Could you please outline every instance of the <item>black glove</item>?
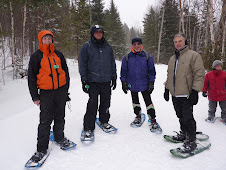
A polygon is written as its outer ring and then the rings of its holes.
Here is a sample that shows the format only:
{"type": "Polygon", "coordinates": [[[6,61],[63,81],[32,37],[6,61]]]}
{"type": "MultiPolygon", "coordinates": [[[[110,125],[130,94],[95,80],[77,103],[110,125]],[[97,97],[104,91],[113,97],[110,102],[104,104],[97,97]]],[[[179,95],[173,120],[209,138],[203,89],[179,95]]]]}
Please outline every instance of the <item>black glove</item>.
{"type": "Polygon", "coordinates": [[[90,87],[88,83],[85,81],[83,81],[82,84],[83,91],[86,93],[88,93],[90,87]]]}
{"type": "Polygon", "coordinates": [[[148,91],[149,89],[149,94],[151,94],[153,92],[154,88],[154,82],[149,82],[148,91]]]}
{"type": "Polygon", "coordinates": [[[116,80],[117,79],[112,79],[111,84],[112,89],[115,90],[117,85],[116,80]]]}
{"type": "Polygon", "coordinates": [[[127,82],[122,82],[122,90],[123,90],[125,94],[127,94],[128,88],[127,82]]]}
{"type": "Polygon", "coordinates": [[[164,96],[165,101],[167,101],[168,103],[169,99],[169,91],[166,87],[165,89],[164,96]]]}
{"type": "Polygon", "coordinates": [[[70,93],[67,92],[66,102],[69,101],[71,101],[71,98],[69,97],[70,93]]]}
{"type": "Polygon", "coordinates": [[[203,91],[202,93],[203,97],[207,97],[207,92],[203,91]]]}
{"type": "Polygon", "coordinates": [[[192,105],[196,105],[198,102],[198,92],[197,91],[192,89],[192,91],[190,95],[189,96],[189,100],[192,105]]]}

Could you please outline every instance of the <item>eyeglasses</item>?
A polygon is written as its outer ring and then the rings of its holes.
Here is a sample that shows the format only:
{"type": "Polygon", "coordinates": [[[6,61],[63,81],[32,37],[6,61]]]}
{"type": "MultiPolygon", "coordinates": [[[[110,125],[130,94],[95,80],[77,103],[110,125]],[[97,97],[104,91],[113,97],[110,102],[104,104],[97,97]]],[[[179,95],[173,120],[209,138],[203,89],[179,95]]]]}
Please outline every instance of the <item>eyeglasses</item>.
{"type": "Polygon", "coordinates": [[[140,43],[133,43],[133,46],[140,45],[142,44],[140,43]]]}

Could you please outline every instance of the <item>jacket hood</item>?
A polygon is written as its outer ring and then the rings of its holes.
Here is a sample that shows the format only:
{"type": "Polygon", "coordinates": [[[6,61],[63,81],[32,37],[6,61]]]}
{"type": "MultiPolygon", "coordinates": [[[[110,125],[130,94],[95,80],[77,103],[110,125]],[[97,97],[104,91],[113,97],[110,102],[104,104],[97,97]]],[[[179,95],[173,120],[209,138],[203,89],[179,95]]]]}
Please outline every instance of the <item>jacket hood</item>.
{"type": "Polygon", "coordinates": [[[39,49],[44,53],[48,53],[46,54],[53,52],[54,52],[54,36],[52,32],[48,30],[44,30],[40,32],[39,32],[38,36],[39,44],[39,49]],[[42,43],[42,40],[43,36],[47,35],[48,34],[52,35],[53,38],[52,43],[51,45],[45,44],[42,43]]]}

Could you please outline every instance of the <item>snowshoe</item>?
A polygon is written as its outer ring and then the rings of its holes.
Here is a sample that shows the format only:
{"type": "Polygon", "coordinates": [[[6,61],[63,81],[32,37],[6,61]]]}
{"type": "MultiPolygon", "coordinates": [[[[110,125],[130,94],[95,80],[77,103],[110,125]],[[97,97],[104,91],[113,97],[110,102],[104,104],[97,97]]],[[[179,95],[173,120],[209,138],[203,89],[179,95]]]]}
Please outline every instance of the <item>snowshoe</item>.
{"type": "Polygon", "coordinates": [[[215,122],[217,118],[215,117],[207,117],[209,118],[205,119],[206,122],[213,123],[215,122]]]}
{"type": "Polygon", "coordinates": [[[150,118],[148,121],[149,127],[151,132],[159,134],[162,133],[162,130],[160,126],[156,121],[157,120],[153,121],[152,119],[152,122],[150,118]]]}
{"type": "Polygon", "coordinates": [[[71,141],[66,138],[64,138],[60,141],[57,142],[55,141],[54,134],[51,130],[50,133],[50,141],[56,142],[57,145],[58,144],[62,150],[69,150],[76,147],[76,144],[75,143],[71,141]]]}
{"type": "MultiPolygon", "coordinates": [[[[175,143],[181,143],[185,141],[186,139],[186,135],[182,132],[180,130],[179,134],[178,132],[176,132],[177,134],[173,136],[174,135],[164,135],[163,137],[168,141],[175,143]]],[[[204,134],[201,132],[196,132],[196,140],[200,141],[204,141],[209,139],[209,136],[205,134],[204,134]]]]}
{"type": "Polygon", "coordinates": [[[146,118],[145,114],[143,113],[139,114],[141,115],[136,116],[134,121],[129,125],[132,127],[138,127],[142,126],[142,125],[144,122],[146,118]]]}
{"type": "Polygon", "coordinates": [[[37,152],[39,151],[35,152],[35,153],[27,162],[25,165],[26,168],[37,168],[42,166],[48,157],[50,153],[51,149],[47,150],[49,151],[43,152],[37,152]]]}
{"type": "Polygon", "coordinates": [[[170,151],[173,156],[183,158],[187,158],[195,155],[209,148],[211,145],[210,143],[206,141],[202,142],[200,141],[196,141],[195,145],[194,143],[191,144],[187,143],[189,144],[184,143],[181,147],[175,149],[171,149],[170,151]]]}
{"type": "Polygon", "coordinates": [[[81,141],[94,141],[94,131],[90,130],[84,131],[84,130],[83,128],[81,135],[81,141]]]}
{"type": "Polygon", "coordinates": [[[97,124],[104,132],[109,133],[116,133],[117,132],[117,128],[116,128],[110,124],[108,123],[101,123],[99,120],[99,118],[96,118],[96,122],[97,124]]]}

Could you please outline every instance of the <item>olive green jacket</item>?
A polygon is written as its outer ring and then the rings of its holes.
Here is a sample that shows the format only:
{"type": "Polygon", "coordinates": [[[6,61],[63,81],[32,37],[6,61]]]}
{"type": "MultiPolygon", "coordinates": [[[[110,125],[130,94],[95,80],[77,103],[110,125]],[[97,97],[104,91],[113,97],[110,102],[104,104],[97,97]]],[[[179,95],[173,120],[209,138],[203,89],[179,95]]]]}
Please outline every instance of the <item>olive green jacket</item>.
{"type": "Polygon", "coordinates": [[[202,90],[204,82],[205,72],[202,57],[196,52],[192,50],[191,49],[190,51],[188,47],[180,51],[179,61],[178,59],[177,69],[175,77],[174,78],[175,63],[176,59],[176,55],[173,55],[170,59],[168,65],[168,71],[167,76],[166,87],[170,92],[172,96],[187,95],[189,95],[193,89],[199,92],[200,91],[202,90]]]}

